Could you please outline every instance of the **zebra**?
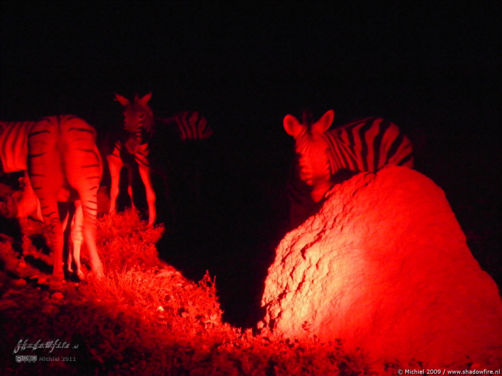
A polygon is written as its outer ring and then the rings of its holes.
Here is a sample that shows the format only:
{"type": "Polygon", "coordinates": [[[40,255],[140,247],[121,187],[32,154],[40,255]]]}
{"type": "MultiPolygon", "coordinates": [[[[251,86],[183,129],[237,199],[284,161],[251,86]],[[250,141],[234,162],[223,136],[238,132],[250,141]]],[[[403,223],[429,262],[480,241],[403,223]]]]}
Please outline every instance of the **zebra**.
{"type": "MultiPolygon", "coordinates": [[[[119,192],[120,171],[124,167],[128,167],[128,181],[127,188],[131,203],[134,208],[131,169],[127,162],[133,160],[138,167],[139,174],[144,185],[148,209],[148,226],[152,226],[156,220],[156,194],[152,183],[151,144],[164,142],[158,139],[165,137],[172,138],[172,129],[177,133],[173,136],[183,143],[208,139],[214,132],[209,126],[206,118],[198,112],[192,111],[185,111],[166,118],[160,117],[155,117],[148,103],[152,97],[152,93],[148,93],[142,97],[136,95],[132,101],[119,94],[115,94],[115,99],[124,107],[123,111],[124,121],[122,134],[114,144],[112,151],[107,157],[111,180],[110,197],[110,214],[114,214],[116,210],[116,203],[119,192]],[[153,139],[154,132],[156,140],[153,139]],[[162,123],[162,127],[157,126],[162,123]]],[[[167,144],[160,145],[165,149],[167,144]]]]}
{"type": "Polygon", "coordinates": [[[182,142],[191,142],[205,140],[209,139],[213,134],[213,129],[209,126],[206,118],[196,111],[183,111],[166,118],[156,118],[157,122],[166,124],[167,126],[171,126],[175,128],[178,134],[179,138],[182,142]]]}
{"type": "MultiPolygon", "coordinates": [[[[41,210],[40,202],[32,187],[26,170],[24,176],[18,179],[20,183],[20,189],[11,191],[13,192],[0,203],[0,211],[1,215],[7,218],[16,218],[20,226],[22,234],[22,246],[23,256],[33,256],[40,258],[48,263],[52,263],[50,259],[42,254],[32,251],[33,244],[29,235],[32,229],[30,223],[43,223],[43,218],[41,210]]],[[[73,273],[81,280],[85,280],[85,275],[82,270],[80,259],[80,254],[83,238],[82,232],[83,222],[83,214],[80,200],[74,200],[74,211],[72,216],[68,210],[62,222],[62,227],[63,233],[65,232],[70,218],[71,218],[71,229],[69,249],[67,263],[67,269],[70,274],[73,273]]],[[[58,197],[58,201],[65,202],[69,196],[69,192],[63,189],[58,197]]]]}
{"type": "MultiPolygon", "coordinates": [[[[297,157],[295,172],[301,184],[307,186],[313,205],[320,203],[338,178],[343,178],[358,172],[375,172],[388,165],[398,165],[413,168],[413,152],[411,142],[394,123],[379,117],[368,117],[328,130],[332,125],[335,114],[334,110],[329,110],[318,120],[312,123],[312,114],[305,110],[301,123],[294,115],[287,114],[283,120],[284,131],[295,139],[295,150],[297,157]]],[[[302,209],[292,207],[300,201],[306,202],[305,198],[301,198],[301,194],[292,194],[290,189],[291,211],[302,209]]],[[[292,222],[298,222],[295,218],[295,213],[292,213],[292,222]]]]}
{"type": "Polygon", "coordinates": [[[148,225],[151,226],[156,222],[156,195],[152,185],[150,158],[150,141],[153,131],[153,113],[148,103],[153,94],[149,93],[140,98],[136,95],[133,102],[119,94],[115,94],[115,100],[119,102],[124,108],[123,114],[124,118],[124,122],[123,131],[119,139],[114,142],[111,154],[106,156],[109,168],[111,180],[110,195],[110,203],[109,214],[116,214],[116,203],[119,191],[120,172],[124,166],[128,168],[128,193],[134,209],[134,204],[132,188],[132,172],[130,164],[126,162],[132,159],[136,162],[140,176],[145,188],[148,207],[148,225]]]}
{"type": "MultiPolygon", "coordinates": [[[[36,197],[45,227],[45,235],[49,246],[53,253],[53,277],[57,280],[63,279],[63,250],[64,244],[63,225],[58,212],[58,202],[73,201],[75,206],[75,214],[72,227],[73,255],[69,256],[69,270],[73,260],[77,268],[77,274],[81,277],[79,250],[84,240],[90,255],[92,272],[98,277],[102,277],[104,274],[96,243],[97,194],[102,175],[102,160],[96,144],[96,130],[82,119],[72,115],[54,115],[35,122],[0,122],[0,158],[2,162],[2,172],[7,173],[25,170],[25,196],[36,197]]],[[[28,206],[33,199],[27,198],[28,206]]],[[[23,215],[28,213],[26,208],[23,215]]]]}

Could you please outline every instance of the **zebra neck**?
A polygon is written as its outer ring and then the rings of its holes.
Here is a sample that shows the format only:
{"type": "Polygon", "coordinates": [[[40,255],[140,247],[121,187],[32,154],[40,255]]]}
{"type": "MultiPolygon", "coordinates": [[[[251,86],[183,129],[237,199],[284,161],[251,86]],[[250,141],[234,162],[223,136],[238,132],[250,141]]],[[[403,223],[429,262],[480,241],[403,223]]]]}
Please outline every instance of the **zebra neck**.
{"type": "Polygon", "coordinates": [[[342,134],[337,129],[326,133],[325,136],[329,146],[330,152],[329,154],[330,158],[330,165],[332,169],[332,175],[336,174],[339,170],[359,171],[359,167],[356,150],[354,150],[354,145],[352,145],[346,140],[343,139],[342,134]]]}
{"type": "Polygon", "coordinates": [[[336,172],[344,168],[345,168],[344,164],[340,156],[341,152],[339,143],[336,139],[336,135],[329,132],[324,134],[324,136],[326,141],[329,146],[329,150],[328,155],[331,174],[332,175],[336,174],[336,172]]]}

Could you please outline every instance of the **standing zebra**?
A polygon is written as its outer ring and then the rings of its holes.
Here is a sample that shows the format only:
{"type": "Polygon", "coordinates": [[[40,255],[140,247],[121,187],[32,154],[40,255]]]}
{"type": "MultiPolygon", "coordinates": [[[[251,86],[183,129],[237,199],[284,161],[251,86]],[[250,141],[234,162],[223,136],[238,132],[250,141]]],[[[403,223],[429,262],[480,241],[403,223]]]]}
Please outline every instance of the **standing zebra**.
{"type": "Polygon", "coordinates": [[[107,157],[111,178],[110,201],[110,214],[116,213],[116,203],[119,192],[119,180],[122,167],[128,167],[128,193],[133,207],[132,177],[130,162],[134,161],[137,165],[140,176],[145,188],[148,210],[148,226],[154,225],[156,218],[156,196],[152,183],[151,148],[152,138],[155,132],[156,144],[163,143],[164,153],[166,147],[165,140],[159,140],[160,136],[171,137],[169,130],[174,128],[177,134],[175,137],[184,143],[207,139],[212,135],[213,131],[209,126],[206,119],[197,112],[184,111],[167,118],[160,118],[154,117],[153,112],[148,103],[153,94],[149,93],[140,98],[136,95],[133,101],[115,93],[115,98],[124,108],[124,122],[122,135],[114,143],[112,152],[107,157]],[[165,129],[154,128],[161,123],[165,129]]]}
{"type": "MultiPolygon", "coordinates": [[[[301,122],[291,115],[286,115],[283,121],[283,125],[286,132],[295,139],[295,149],[297,156],[296,171],[300,181],[309,188],[311,200],[315,203],[320,202],[334,183],[334,179],[347,173],[374,172],[388,165],[413,166],[412,146],[410,141],[399,129],[394,123],[381,118],[371,117],[355,121],[328,131],[333,122],[335,114],[333,110],[329,110],[316,122],[311,122],[311,115],[305,111],[301,122]]],[[[295,198],[292,198],[292,206],[295,205],[295,198]]],[[[292,212],[292,222],[294,216],[292,212]]]]}
{"type": "Polygon", "coordinates": [[[110,206],[109,213],[113,215],[116,211],[116,203],[119,192],[120,172],[124,166],[128,169],[128,192],[133,208],[134,206],[132,187],[132,174],[131,159],[136,162],[141,179],[145,187],[149,216],[148,225],[151,226],[155,223],[156,217],[156,207],[155,205],[156,197],[151,178],[150,151],[150,141],[153,131],[153,113],[147,102],[151,99],[152,94],[150,92],[141,98],[135,95],[134,102],[120,95],[115,94],[115,98],[124,108],[123,114],[124,118],[124,122],[123,131],[119,139],[114,142],[111,154],[106,156],[109,168],[111,180],[110,197],[110,206]]]}
{"type": "MultiPolygon", "coordinates": [[[[63,278],[63,251],[64,241],[63,228],[58,210],[58,201],[74,200],[76,209],[72,232],[74,250],[79,250],[83,238],[90,254],[92,271],[100,278],[103,274],[103,268],[96,245],[97,194],[102,174],[102,161],[96,145],[96,130],[83,120],[71,115],[59,115],[47,117],[37,122],[0,122],[0,154],[3,172],[26,171],[25,190],[29,196],[32,193],[39,201],[41,213],[46,229],[46,240],[53,253],[53,276],[57,279],[63,278]]],[[[75,254],[75,262],[80,276],[79,255],[75,254]]]]}

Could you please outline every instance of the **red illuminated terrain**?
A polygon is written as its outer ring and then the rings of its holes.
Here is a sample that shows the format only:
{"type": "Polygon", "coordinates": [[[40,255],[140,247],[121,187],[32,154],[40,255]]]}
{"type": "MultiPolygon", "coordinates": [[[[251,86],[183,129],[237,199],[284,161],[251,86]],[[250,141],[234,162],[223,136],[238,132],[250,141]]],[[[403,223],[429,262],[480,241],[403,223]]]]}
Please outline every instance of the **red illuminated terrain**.
{"type": "Polygon", "coordinates": [[[255,336],[251,329],[242,330],[223,322],[214,277],[207,275],[197,283],[187,280],[177,270],[158,259],[155,244],[162,234],[162,226],[147,230],[134,214],[126,213],[110,219],[106,217],[99,222],[99,244],[106,271],[106,278],[76,283],[68,282],[58,291],[51,289],[43,282],[42,273],[28,263],[21,271],[17,265],[17,253],[13,250],[11,239],[4,236],[0,244],[2,260],[0,314],[3,337],[1,369],[10,374],[74,374],[223,375],[372,374],[361,353],[345,354],[339,343],[322,343],[290,341],[263,334],[255,336]],[[23,350],[16,347],[24,340],[29,342],[57,340],[71,344],[69,349],[54,349],[23,350]],[[67,357],[68,362],[52,361],[29,363],[16,363],[15,355],[31,355],[67,357]]]}
{"type": "MultiPolygon", "coordinates": [[[[3,235],[0,245],[2,262],[0,311],[2,359],[0,366],[4,374],[22,375],[27,374],[73,375],[82,374],[179,375],[365,375],[396,374],[397,369],[422,369],[424,364],[412,359],[406,365],[395,362],[371,363],[361,351],[344,352],[342,341],[322,342],[315,338],[310,340],[288,340],[267,332],[259,333],[234,327],[222,321],[223,312],[218,301],[217,279],[207,274],[197,283],[187,279],[177,270],[159,259],[155,245],[164,232],[162,226],[147,229],[134,213],[127,212],[111,218],[106,216],[99,221],[98,239],[106,274],[102,280],[90,279],[84,282],[67,282],[59,289],[49,288],[37,263],[33,259],[21,268],[18,264],[18,254],[13,248],[13,239],[3,235]],[[40,340],[40,344],[50,341],[66,342],[66,348],[44,349],[22,348],[40,340]],[[38,362],[15,362],[19,355],[38,355],[38,362]],[[49,357],[59,357],[59,362],[49,357]],[[39,361],[44,357],[50,361],[39,361]]],[[[475,368],[480,366],[468,362],[458,365],[459,369],[475,368]]]]}

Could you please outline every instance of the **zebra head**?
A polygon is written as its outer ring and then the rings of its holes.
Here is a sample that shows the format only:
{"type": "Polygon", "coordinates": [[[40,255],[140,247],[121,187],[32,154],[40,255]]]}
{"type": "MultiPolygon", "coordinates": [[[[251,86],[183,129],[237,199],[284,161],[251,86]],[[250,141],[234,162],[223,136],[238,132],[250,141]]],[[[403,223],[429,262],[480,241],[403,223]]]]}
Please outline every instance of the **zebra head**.
{"type": "Polygon", "coordinates": [[[317,122],[312,122],[310,114],[304,112],[302,122],[292,115],[286,115],[283,121],[283,125],[286,132],[295,139],[295,149],[297,156],[297,168],[300,179],[312,188],[311,196],[315,203],[322,200],[325,194],[332,186],[331,178],[332,174],[331,162],[332,154],[329,142],[325,133],[330,127],[334,119],[334,110],[328,110],[317,122]]]}
{"type": "Polygon", "coordinates": [[[150,134],[153,128],[153,110],[147,105],[153,94],[149,93],[140,98],[136,95],[133,102],[119,94],[115,94],[115,100],[119,102],[124,108],[124,128],[127,132],[134,133],[145,131],[150,134]]]}

